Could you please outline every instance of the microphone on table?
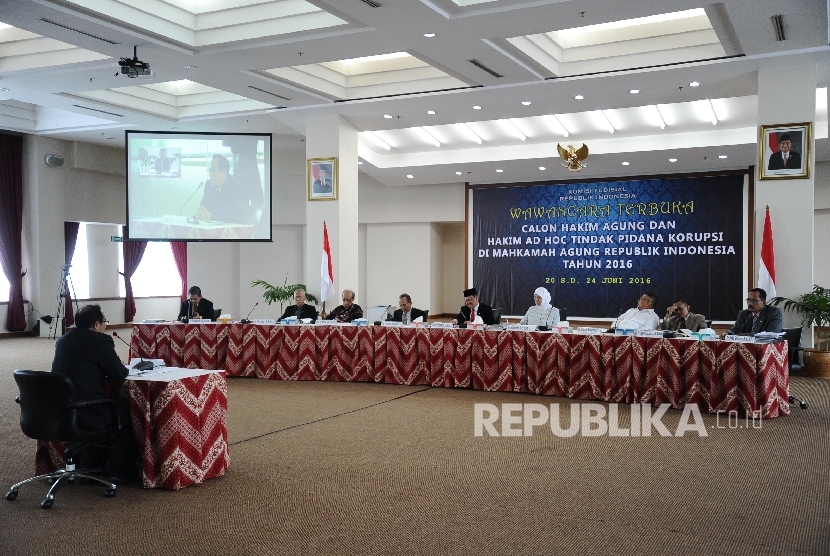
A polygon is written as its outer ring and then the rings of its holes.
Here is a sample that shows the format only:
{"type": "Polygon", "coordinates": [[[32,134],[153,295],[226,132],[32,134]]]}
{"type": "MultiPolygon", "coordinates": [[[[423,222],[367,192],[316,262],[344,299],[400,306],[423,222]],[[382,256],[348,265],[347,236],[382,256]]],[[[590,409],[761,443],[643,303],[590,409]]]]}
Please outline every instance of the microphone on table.
{"type": "Polygon", "coordinates": [[[204,184],[204,182],[200,182],[197,187],[188,198],[185,202],[180,209],[179,214],[179,216],[181,216],[183,210],[189,201],[191,200],[198,190],[202,188],[204,184]]]}
{"type": "MultiPolygon", "coordinates": [[[[133,368],[139,371],[144,371],[149,370],[154,368],[154,363],[151,361],[146,361],[139,355],[140,362],[136,364],[133,368]]],[[[123,339],[118,333],[114,331],[112,335],[117,338],[121,341],[128,346],[131,351],[133,350],[132,346],[123,339]]],[[[139,354],[136,352],[137,356],[139,354]]]]}
{"type": "Polygon", "coordinates": [[[248,324],[251,322],[249,318],[252,312],[258,304],[258,302],[257,301],[245,318],[240,321],[243,324],[248,324]]]}

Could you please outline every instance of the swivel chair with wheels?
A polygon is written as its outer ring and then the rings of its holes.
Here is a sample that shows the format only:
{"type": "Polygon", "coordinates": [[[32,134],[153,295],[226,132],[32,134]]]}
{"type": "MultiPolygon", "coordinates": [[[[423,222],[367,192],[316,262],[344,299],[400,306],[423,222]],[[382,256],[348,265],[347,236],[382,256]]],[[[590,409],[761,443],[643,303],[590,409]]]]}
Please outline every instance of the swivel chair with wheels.
{"type": "Polygon", "coordinates": [[[82,453],[93,447],[95,442],[107,440],[121,425],[116,400],[110,399],[75,401],[75,388],[70,379],[63,374],[26,370],[14,370],[14,378],[21,394],[14,399],[21,407],[20,423],[22,431],[28,437],[42,441],[68,443],[65,452],[66,466],[51,473],[35,476],[12,485],[5,496],[8,501],[15,500],[22,485],[39,481],[49,481],[53,484],[40,504],[43,509],[51,509],[56,491],[64,484],[73,484],[76,479],[84,479],[106,485],[105,496],[112,499],[116,493],[117,485],[100,476],[101,469],[76,469],[74,460],[82,453]],[[80,428],[78,424],[79,410],[94,405],[111,406],[114,415],[113,426],[105,429],[92,430],[80,428]]]}
{"type": "MultiPolygon", "coordinates": [[[[788,369],[790,373],[802,371],[804,367],[802,358],[803,350],[801,345],[802,327],[797,328],[783,329],[788,346],[788,369]]],[[[788,395],[788,401],[792,404],[797,402],[802,409],[808,409],[807,401],[791,394],[788,395]]]]}

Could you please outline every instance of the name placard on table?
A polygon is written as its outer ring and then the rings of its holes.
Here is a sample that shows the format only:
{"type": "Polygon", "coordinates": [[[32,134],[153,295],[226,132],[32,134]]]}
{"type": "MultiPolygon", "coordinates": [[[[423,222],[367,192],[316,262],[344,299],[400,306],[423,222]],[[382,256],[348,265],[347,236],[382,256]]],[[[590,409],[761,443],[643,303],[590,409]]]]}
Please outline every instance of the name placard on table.
{"type": "Polygon", "coordinates": [[[512,331],[518,331],[531,332],[537,329],[536,325],[509,324],[505,326],[505,330],[512,331]]]}
{"type": "Polygon", "coordinates": [[[646,331],[637,332],[636,336],[642,337],[663,338],[664,335],[662,330],[650,330],[646,331]]]}
{"type": "Polygon", "coordinates": [[[431,328],[440,328],[449,329],[453,328],[454,325],[450,322],[435,322],[430,325],[431,328]]]}
{"type": "Polygon", "coordinates": [[[606,329],[591,327],[578,327],[575,334],[592,335],[596,335],[605,333],[606,329]]]}
{"type": "Polygon", "coordinates": [[[194,319],[192,318],[188,320],[189,325],[190,324],[209,324],[213,322],[211,319],[194,319]]]}
{"type": "Polygon", "coordinates": [[[742,343],[756,343],[755,338],[750,336],[734,335],[726,335],[724,338],[725,341],[735,342],[742,343]]]}
{"type": "Polygon", "coordinates": [[[318,325],[329,325],[327,326],[335,325],[339,322],[333,319],[320,319],[315,322],[316,327],[318,325]]]}
{"type": "Polygon", "coordinates": [[[278,322],[274,319],[254,319],[252,324],[267,325],[274,325],[278,322]]]}
{"type": "Polygon", "coordinates": [[[383,321],[380,326],[389,327],[403,327],[404,325],[402,322],[398,321],[383,321]]]}

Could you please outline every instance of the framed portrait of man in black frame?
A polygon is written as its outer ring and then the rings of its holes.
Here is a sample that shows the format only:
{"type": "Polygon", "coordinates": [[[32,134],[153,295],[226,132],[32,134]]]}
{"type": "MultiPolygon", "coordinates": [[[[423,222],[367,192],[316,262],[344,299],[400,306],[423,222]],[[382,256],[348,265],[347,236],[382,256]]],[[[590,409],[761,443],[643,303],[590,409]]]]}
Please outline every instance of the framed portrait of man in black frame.
{"type": "Polygon", "coordinates": [[[812,126],[810,122],[803,123],[772,125],[763,125],[759,127],[758,156],[759,180],[790,179],[808,179],[811,156],[812,134],[812,126]]]}
{"type": "Polygon", "coordinates": [[[307,199],[310,201],[325,200],[337,200],[337,157],[333,158],[319,158],[307,159],[307,199]]]}

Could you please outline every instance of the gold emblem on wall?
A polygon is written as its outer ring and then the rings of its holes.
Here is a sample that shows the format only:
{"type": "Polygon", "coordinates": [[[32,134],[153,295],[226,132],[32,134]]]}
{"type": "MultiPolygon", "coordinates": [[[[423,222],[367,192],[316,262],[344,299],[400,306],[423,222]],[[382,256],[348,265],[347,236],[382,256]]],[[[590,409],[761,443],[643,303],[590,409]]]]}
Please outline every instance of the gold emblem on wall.
{"type": "Polygon", "coordinates": [[[562,165],[573,172],[577,172],[588,165],[581,163],[589,156],[589,148],[583,143],[582,147],[575,149],[573,145],[568,145],[567,148],[563,148],[560,144],[557,144],[557,149],[562,160],[562,165]]]}

